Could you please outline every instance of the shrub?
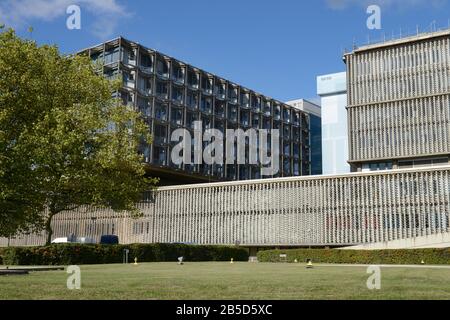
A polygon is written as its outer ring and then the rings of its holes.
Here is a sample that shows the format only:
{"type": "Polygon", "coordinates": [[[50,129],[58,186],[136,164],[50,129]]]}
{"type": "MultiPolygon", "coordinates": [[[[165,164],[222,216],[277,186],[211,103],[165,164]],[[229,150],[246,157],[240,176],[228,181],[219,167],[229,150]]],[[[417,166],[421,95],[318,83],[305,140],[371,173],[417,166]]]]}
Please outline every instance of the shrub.
{"type": "Polygon", "coordinates": [[[133,262],[136,256],[139,262],[152,262],[177,261],[178,257],[183,256],[186,261],[228,261],[232,258],[236,261],[248,261],[248,252],[243,248],[223,246],[208,246],[176,244],[147,244],[113,245],[67,244],[54,244],[54,245],[39,247],[11,247],[2,249],[3,263],[9,265],[58,265],[122,263],[124,249],[129,249],[129,263],[133,262]]]}
{"type": "Polygon", "coordinates": [[[320,263],[337,263],[360,264],[421,264],[422,259],[427,264],[450,264],[450,248],[440,248],[438,249],[406,249],[384,250],[349,250],[327,249],[299,249],[277,250],[267,250],[258,252],[258,261],[263,262],[281,262],[280,254],[287,254],[286,262],[294,262],[295,259],[300,262],[304,262],[308,259],[312,259],[313,262],[320,263]]]}

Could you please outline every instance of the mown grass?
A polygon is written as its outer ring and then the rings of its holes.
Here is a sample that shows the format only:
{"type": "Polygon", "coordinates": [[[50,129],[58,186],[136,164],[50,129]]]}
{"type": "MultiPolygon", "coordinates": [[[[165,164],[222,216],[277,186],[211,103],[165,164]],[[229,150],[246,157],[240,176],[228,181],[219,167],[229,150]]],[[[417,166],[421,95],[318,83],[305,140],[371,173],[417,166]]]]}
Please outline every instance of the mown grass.
{"type": "Polygon", "coordinates": [[[64,271],[33,272],[28,275],[18,276],[0,276],[0,299],[251,299],[387,299],[450,299],[450,269],[406,268],[381,268],[381,290],[369,290],[366,285],[367,279],[371,275],[366,273],[366,267],[356,266],[323,266],[317,265],[312,269],[306,269],[304,264],[270,263],[222,263],[218,262],[202,263],[186,263],[181,266],[174,263],[144,263],[137,265],[81,265],[81,290],[68,290],[66,284],[69,275],[64,271]]]}

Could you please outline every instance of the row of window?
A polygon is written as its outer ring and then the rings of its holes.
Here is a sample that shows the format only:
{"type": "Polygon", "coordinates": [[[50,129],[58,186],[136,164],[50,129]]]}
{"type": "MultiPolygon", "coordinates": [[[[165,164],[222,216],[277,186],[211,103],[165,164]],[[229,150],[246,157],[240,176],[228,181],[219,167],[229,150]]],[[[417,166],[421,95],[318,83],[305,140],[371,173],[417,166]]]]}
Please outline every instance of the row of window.
{"type": "MultiPolygon", "coordinates": [[[[132,89],[138,89],[141,94],[147,95],[154,94],[163,99],[171,99],[180,103],[184,102],[188,106],[195,106],[201,103],[196,89],[201,89],[204,95],[215,95],[216,99],[223,100],[228,100],[229,103],[238,104],[244,108],[250,108],[256,112],[262,112],[268,115],[274,113],[275,116],[297,123],[300,121],[295,118],[300,118],[300,113],[274,102],[267,98],[258,95],[222,79],[209,74],[203,73],[191,67],[188,67],[183,64],[158,55],[155,62],[154,54],[150,55],[141,53],[140,58],[140,70],[144,72],[143,76],[139,75],[137,80],[137,88],[135,88],[135,83],[136,71],[132,70],[122,70],[124,85],[132,89]],[[157,75],[163,76],[163,79],[170,79],[174,81],[173,85],[163,80],[155,80],[151,77],[144,75],[149,73],[150,69],[153,73],[155,69],[157,75]],[[176,86],[186,84],[188,89],[182,86],[176,86]],[[169,88],[171,92],[169,97],[169,88]]],[[[136,65],[136,58],[134,50],[116,47],[105,51],[105,63],[110,63],[117,60],[122,56],[121,61],[132,66],[136,65]]],[[[118,71],[109,69],[106,73],[106,77],[116,76],[118,71]]],[[[92,60],[98,60],[102,53],[91,54],[92,60]]]]}

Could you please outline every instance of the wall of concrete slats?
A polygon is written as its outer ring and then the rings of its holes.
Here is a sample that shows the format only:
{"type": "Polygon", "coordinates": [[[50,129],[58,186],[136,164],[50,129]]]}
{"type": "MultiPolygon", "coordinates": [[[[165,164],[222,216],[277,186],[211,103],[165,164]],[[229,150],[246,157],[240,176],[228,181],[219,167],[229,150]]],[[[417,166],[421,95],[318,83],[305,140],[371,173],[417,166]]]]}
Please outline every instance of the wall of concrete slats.
{"type": "MultiPolygon", "coordinates": [[[[177,242],[203,244],[234,244],[238,242],[242,245],[291,245],[295,246],[360,244],[399,239],[449,232],[450,198],[450,167],[428,169],[400,170],[370,173],[356,173],[340,176],[289,178],[162,188],[156,192],[153,202],[139,204],[144,216],[137,219],[111,210],[85,207],[56,216],[53,223],[54,237],[63,237],[72,234],[99,239],[102,234],[118,234],[121,243],[168,243],[177,242]]],[[[10,240],[10,245],[42,245],[45,240],[45,234],[21,236],[10,240]]],[[[8,239],[0,238],[0,246],[7,245],[8,239]]]]}

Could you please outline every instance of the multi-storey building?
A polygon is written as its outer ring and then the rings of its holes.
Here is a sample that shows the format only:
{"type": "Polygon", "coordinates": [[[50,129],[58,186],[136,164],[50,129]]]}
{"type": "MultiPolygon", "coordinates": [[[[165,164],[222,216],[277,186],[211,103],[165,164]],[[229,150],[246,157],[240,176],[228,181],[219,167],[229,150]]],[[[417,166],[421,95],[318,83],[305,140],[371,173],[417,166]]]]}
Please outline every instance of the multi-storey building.
{"type": "Polygon", "coordinates": [[[358,48],[344,56],[347,67],[349,134],[350,143],[349,162],[355,170],[372,170],[415,167],[448,164],[450,151],[450,30],[424,34],[358,48]]]}
{"type": "Polygon", "coordinates": [[[120,37],[82,51],[81,54],[88,54],[92,60],[97,62],[101,73],[106,77],[111,79],[119,77],[123,79],[123,87],[118,93],[124,102],[140,111],[147,121],[154,139],[152,144],[143,146],[141,151],[149,165],[149,172],[160,177],[167,183],[231,180],[240,180],[264,178],[260,173],[260,166],[250,164],[216,165],[196,164],[184,164],[176,165],[170,160],[171,149],[174,145],[170,140],[172,132],[178,128],[194,129],[194,121],[202,121],[203,130],[214,128],[223,132],[227,129],[280,129],[280,170],[274,177],[310,175],[310,141],[309,132],[310,120],[308,114],[281,102],[258,93],[161,53],[120,37]]]}
{"type": "MultiPolygon", "coordinates": [[[[357,172],[338,175],[303,177],[286,177],[262,180],[225,182],[160,188],[139,206],[144,215],[138,219],[115,213],[111,210],[86,207],[63,213],[53,219],[54,237],[69,235],[99,237],[103,234],[118,234],[121,243],[186,242],[204,244],[239,244],[251,247],[274,246],[342,246],[364,244],[382,248],[397,241],[397,248],[450,245],[450,166],[448,162],[449,148],[449,30],[357,49],[345,56],[347,62],[350,163],[361,171],[367,166],[375,172],[357,172]],[[405,168],[412,166],[425,166],[420,168],[405,168]]],[[[22,235],[9,242],[14,245],[38,245],[44,242],[45,234],[22,235]]],[[[9,241],[3,238],[0,245],[6,245],[9,241]]]]}
{"type": "Polygon", "coordinates": [[[321,116],[322,140],[322,154],[323,174],[327,175],[336,174],[341,174],[350,172],[350,166],[347,161],[348,159],[348,134],[347,115],[346,72],[330,74],[317,77],[317,94],[321,97],[322,118],[321,116]]]}
{"type": "Polygon", "coordinates": [[[322,134],[321,115],[322,117],[321,107],[305,99],[299,99],[286,102],[287,104],[299,109],[309,114],[310,122],[310,126],[309,130],[310,136],[309,142],[310,140],[310,171],[311,175],[318,175],[322,174],[322,134]]]}

